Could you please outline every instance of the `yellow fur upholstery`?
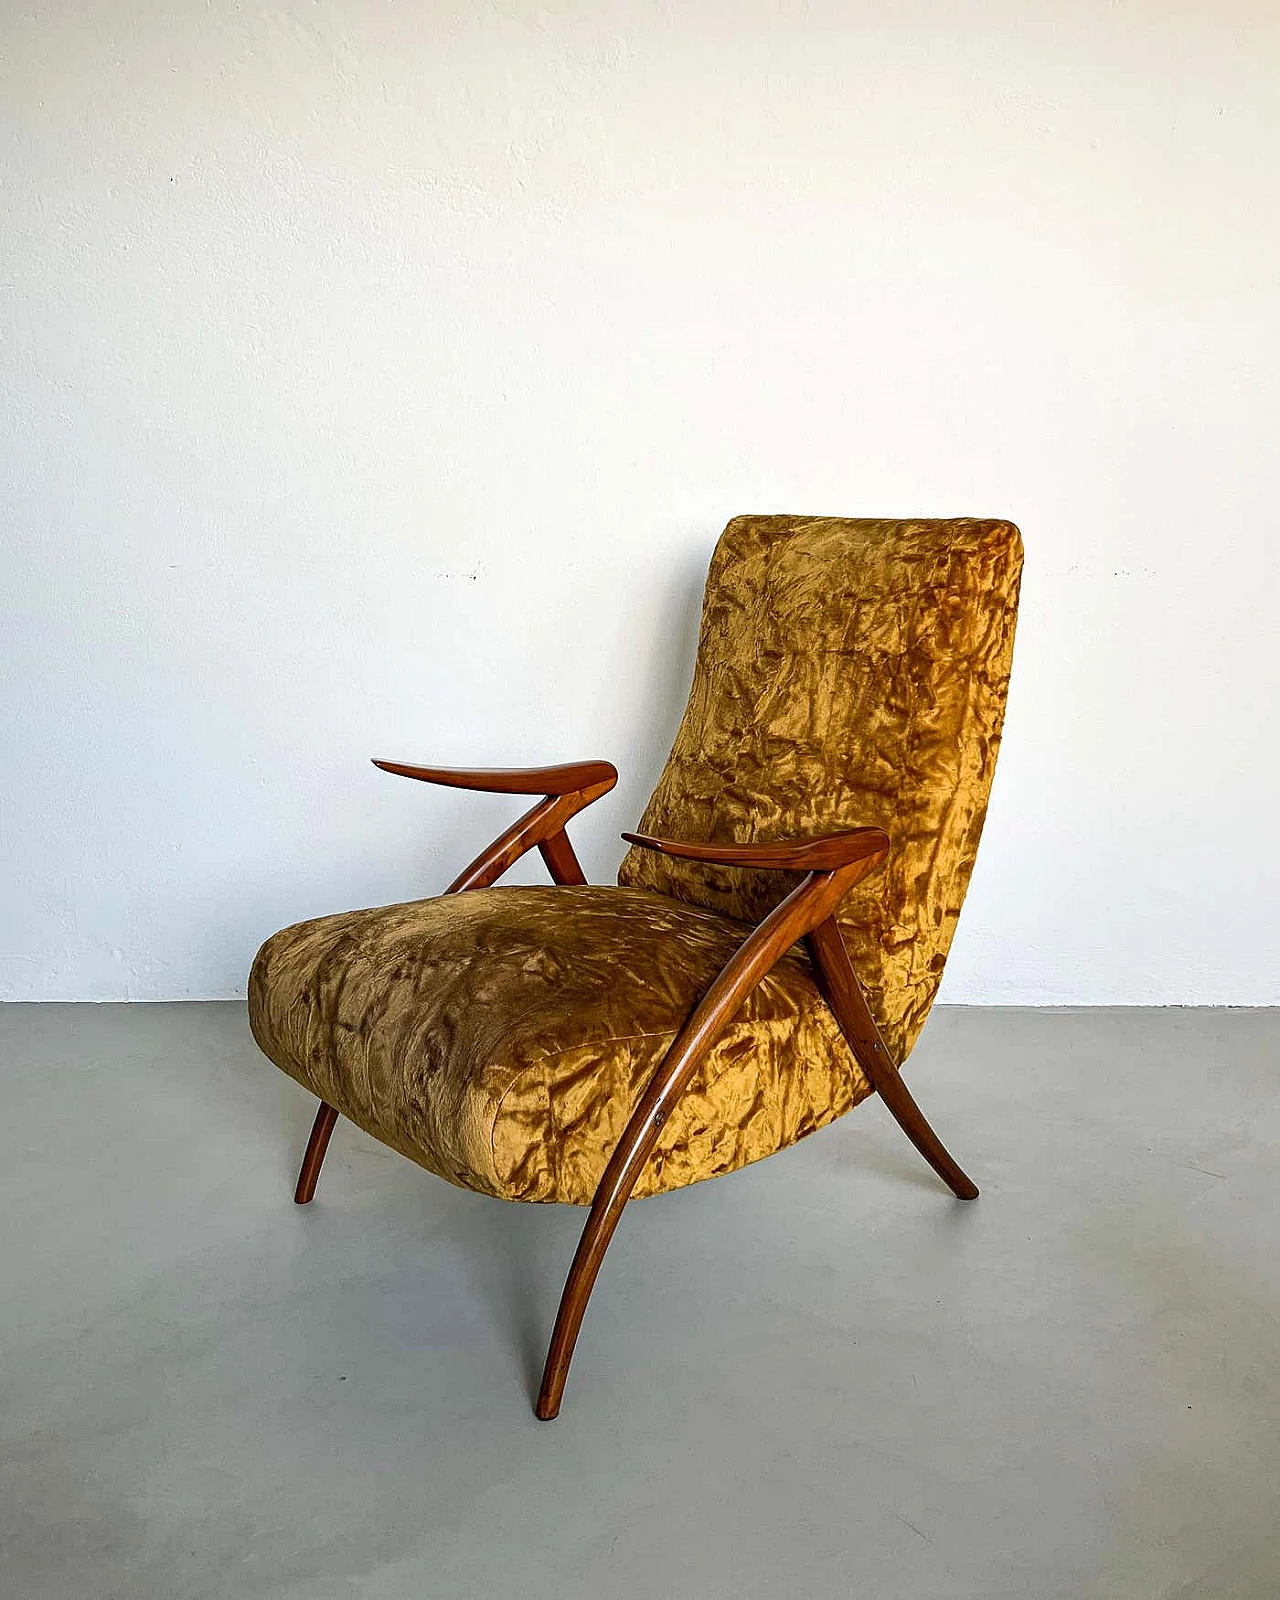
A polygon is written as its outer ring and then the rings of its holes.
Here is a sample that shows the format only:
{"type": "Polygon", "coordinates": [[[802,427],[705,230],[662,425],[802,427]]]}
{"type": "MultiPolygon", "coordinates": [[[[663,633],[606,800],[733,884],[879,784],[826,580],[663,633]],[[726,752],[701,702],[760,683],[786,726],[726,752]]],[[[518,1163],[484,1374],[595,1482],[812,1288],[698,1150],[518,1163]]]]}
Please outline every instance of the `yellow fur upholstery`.
{"type": "MultiPolygon", "coordinates": [[[[913,1044],[936,993],[981,831],[1003,718],[1021,562],[1019,533],[1005,521],[904,522],[757,516],[730,522],[711,562],[693,690],[671,757],[641,822],[643,830],[686,840],[756,842],[876,824],[891,835],[891,858],[843,903],[838,917],[873,1011],[900,1061],[913,1044]]],[[[453,1182],[511,1199],[588,1203],[637,1099],[681,1025],[750,927],[794,886],[795,875],[714,868],[634,850],[624,859],[617,888],[494,888],[319,919],[284,930],[264,944],[250,976],[249,1009],[255,1039],[280,1068],[384,1142],[453,1182]]],[[[750,996],[680,1099],[635,1190],[639,1196],[692,1183],[767,1155],[842,1114],[870,1091],[797,949],[750,996]]]]}

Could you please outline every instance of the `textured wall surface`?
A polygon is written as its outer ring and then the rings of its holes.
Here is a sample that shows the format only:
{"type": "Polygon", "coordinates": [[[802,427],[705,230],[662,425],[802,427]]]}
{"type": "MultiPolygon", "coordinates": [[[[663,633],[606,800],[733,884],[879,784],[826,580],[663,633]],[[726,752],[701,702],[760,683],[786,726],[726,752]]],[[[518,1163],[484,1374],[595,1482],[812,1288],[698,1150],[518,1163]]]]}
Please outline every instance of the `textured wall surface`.
{"type": "Polygon", "coordinates": [[[0,514],[4,583],[0,994],[16,997],[176,997],[238,994],[262,936],[303,916],[433,892],[513,809],[503,800],[427,790],[374,772],[368,755],[497,763],[608,755],[625,778],[574,830],[592,877],[611,875],[672,737],[689,679],[702,574],[719,529],[739,511],[1008,516],[1024,529],[1027,563],[1012,701],[984,847],[942,995],[952,1001],[1273,1003],[1280,999],[1279,871],[1272,836],[1280,802],[1276,437],[1280,397],[1280,14],[1268,0],[944,0],[536,4],[35,2],[0,13],[0,514]]]}

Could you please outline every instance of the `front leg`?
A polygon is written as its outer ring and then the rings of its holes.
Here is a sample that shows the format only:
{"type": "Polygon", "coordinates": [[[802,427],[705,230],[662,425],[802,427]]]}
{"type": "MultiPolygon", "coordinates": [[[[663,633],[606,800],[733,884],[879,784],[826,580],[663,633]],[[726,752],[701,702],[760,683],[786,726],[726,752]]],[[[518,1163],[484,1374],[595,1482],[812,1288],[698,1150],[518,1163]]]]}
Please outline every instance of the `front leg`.
{"type": "Polygon", "coordinates": [[[579,1329],[601,1264],[626,1203],[676,1101],[744,999],[794,943],[827,917],[850,887],[883,857],[882,835],[877,835],[861,855],[866,840],[845,848],[846,861],[829,871],[809,871],[798,887],[772,911],[735,952],[678,1035],[637,1105],[599,1184],[562,1295],[535,1410],[541,1420],[557,1417],[579,1329]]]}

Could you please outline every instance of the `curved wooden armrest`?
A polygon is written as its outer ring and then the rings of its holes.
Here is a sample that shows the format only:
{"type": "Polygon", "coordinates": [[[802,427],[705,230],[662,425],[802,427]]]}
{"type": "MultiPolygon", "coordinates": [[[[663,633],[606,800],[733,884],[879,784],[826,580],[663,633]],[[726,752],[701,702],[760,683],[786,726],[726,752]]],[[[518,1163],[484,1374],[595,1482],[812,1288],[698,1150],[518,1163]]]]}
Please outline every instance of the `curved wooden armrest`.
{"type": "Polygon", "coordinates": [[[520,857],[536,846],[558,885],[583,885],[587,882],[564,828],[568,820],[613,788],[619,776],[613,764],[603,760],[525,769],[459,769],[427,767],[373,758],[373,764],[382,770],[426,782],[474,791],[542,796],[533,807],[493,841],[446,889],[446,894],[491,886],[520,857]]]}
{"type": "Polygon", "coordinates": [[[560,796],[598,787],[600,793],[608,792],[617,782],[617,770],[610,762],[598,760],[534,768],[508,769],[458,769],[422,766],[375,758],[372,763],[383,771],[434,784],[482,792],[560,796]]]}
{"type": "Polygon", "coordinates": [[[807,839],[786,840],[759,844],[707,844],[668,840],[654,836],[625,832],[621,836],[636,846],[663,854],[707,863],[747,868],[788,870],[810,872],[829,872],[861,860],[887,854],[890,846],[889,837],[881,828],[868,827],[807,839]]]}

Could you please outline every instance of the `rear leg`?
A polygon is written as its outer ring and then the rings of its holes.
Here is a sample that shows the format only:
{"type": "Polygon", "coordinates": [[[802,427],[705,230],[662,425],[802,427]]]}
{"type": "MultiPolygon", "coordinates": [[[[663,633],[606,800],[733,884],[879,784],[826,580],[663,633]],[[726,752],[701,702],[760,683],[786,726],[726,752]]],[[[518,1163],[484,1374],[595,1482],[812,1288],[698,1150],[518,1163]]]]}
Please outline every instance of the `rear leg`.
{"type": "Polygon", "coordinates": [[[924,1116],[905,1085],[870,1012],[855,973],[837,923],[831,917],[807,935],[806,943],[824,994],[863,1071],[913,1145],[959,1199],[971,1200],[978,1196],[978,1188],[953,1159],[924,1116]]]}
{"type": "Polygon", "coordinates": [[[335,1108],[322,1101],[317,1112],[299,1174],[295,1195],[295,1202],[300,1205],[308,1204],[313,1198],[321,1168],[333,1129],[339,1114],[335,1108]]]}

